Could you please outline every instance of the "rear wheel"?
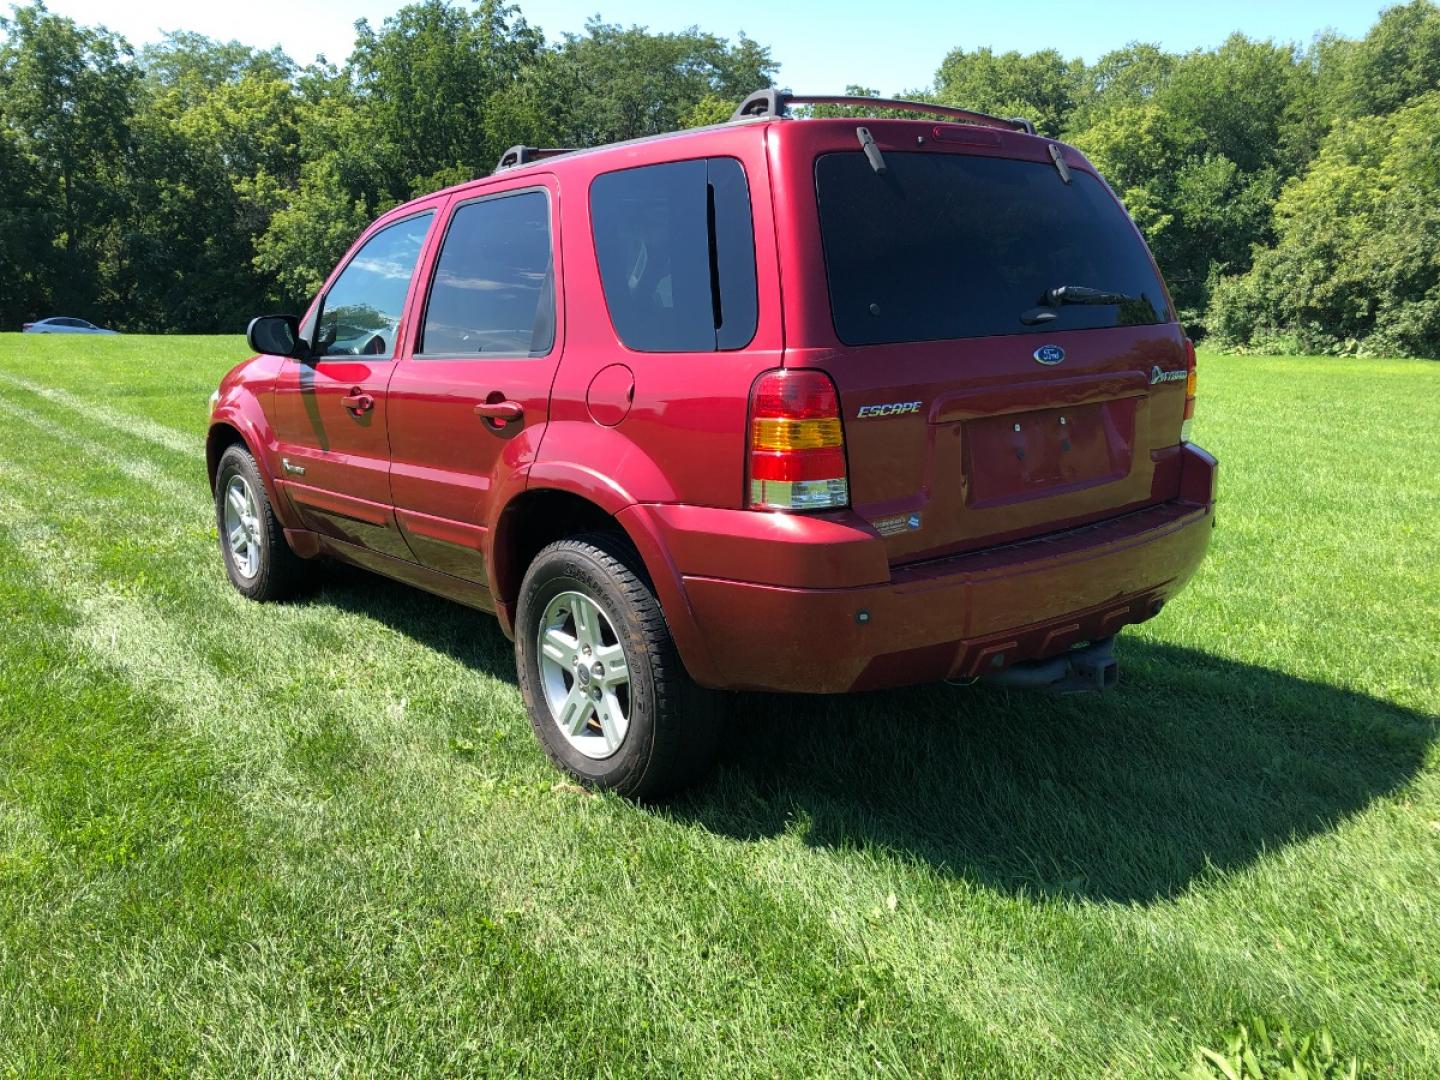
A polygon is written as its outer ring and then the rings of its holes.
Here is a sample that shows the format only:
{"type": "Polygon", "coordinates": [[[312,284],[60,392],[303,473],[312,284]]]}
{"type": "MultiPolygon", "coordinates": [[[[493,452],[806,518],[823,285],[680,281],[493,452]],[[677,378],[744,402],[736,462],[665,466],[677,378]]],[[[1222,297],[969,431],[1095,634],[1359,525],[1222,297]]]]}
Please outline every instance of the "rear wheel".
{"type": "Polygon", "coordinates": [[[258,467],[249,452],[238,443],[225,450],[217,467],[215,489],[215,506],[220,548],[231,584],[249,599],[264,601],[285,599],[296,592],[302,572],[302,560],[292,552],[284,536],[283,529],[273,512],[258,467]]]}
{"type": "Polygon", "coordinates": [[[683,669],[660,608],[635,552],[622,540],[607,534],[590,534],[548,545],[533,561],[522,583],[516,622],[516,655],[521,689],[535,730],[551,759],[585,783],[636,798],[655,797],[693,782],[711,766],[718,743],[718,718],[713,696],[695,686],[683,669]]]}

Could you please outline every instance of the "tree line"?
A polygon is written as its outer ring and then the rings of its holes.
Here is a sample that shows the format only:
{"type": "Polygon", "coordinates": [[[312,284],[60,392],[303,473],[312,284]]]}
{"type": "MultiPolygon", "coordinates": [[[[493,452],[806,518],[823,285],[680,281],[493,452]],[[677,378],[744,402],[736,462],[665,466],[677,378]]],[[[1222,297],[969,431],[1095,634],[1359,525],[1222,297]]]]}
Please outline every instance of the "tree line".
{"type": "MultiPolygon", "coordinates": [[[[320,57],[303,67],[283,54],[178,31],[138,50],[103,27],[82,26],[33,2],[0,21],[0,327],[59,312],[141,331],[234,332],[256,311],[298,309],[367,221],[397,202],[488,173],[510,144],[586,146],[723,120],[747,92],[776,82],[780,67],[768,48],[743,35],[733,41],[697,30],[662,34],[595,21],[551,43],[510,4],[419,0],[374,27],[361,20],[350,55],[340,64],[320,57]]],[[[1088,64],[1048,49],[1027,54],[957,47],[914,97],[1034,120],[1043,133],[1078,145],[1106,175],[1153,248],[1188,330],[1226,348],[1440,357],[1440,7],[1430,0],[1389,7],[1360,40],[1324,33],[1304,47],[1232,35],[1217,47],[1180,54],[1133,42],[1088,64]]]]}

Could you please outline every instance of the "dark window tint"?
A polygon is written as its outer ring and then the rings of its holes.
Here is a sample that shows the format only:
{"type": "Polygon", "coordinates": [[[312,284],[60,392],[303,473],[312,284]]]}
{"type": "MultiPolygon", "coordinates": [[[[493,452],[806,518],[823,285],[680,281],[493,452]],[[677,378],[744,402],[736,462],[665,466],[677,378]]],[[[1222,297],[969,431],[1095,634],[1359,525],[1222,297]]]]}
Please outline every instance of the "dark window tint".
{"type": "Polygon", "coordinates": [[[590,202],[596,248],[607,304],[616,331],[627,347],[641,351],[711,351],[744,347],[753,338],[757,320],[757,294],[753,227],[747,183],[741,164],[730,157],[642,167],[601,175],[592,184],[590,202]]]}
{"type": "Polygon", "coordinates": [[[426,311],[421,350],[428,356],[536,356],[548,353],[553,343],[555,310],[548,199],[544,192],[530,191],[466,204],[456,210],[442,246],[426,311]]]}
{"type": "Polygon", "coordinates": [[[816,184],[833,319],[838,337],[847,344],[947,339],[1158,323],[1168,318],[1163,291],[1144,247],[1122,209],[1096,178],[1076,168],[1067,186],[1051,164],[967,155],[886,152],[887,173],[877,175],[861,152],[825,154],[816,162],[816,184]],[[1037,308],[1047,290],[1068,285],[1126,294],[1133,302],[1098,306],[1068,304],[1051,309],[1056,318],[1026,325],[1020,315],[1037,308]]]}
{"type": "Polygon", "coordinates": [[[712,286],[718,350],[742,348],[754,337],[758,316],[758,305],[753,223],[747,183],[743,167],[734,158],[715,158],[708,161],[707,210],[710,229],[710,247],[713,263],[712,286]]]}
{"type": "Polygon", "coordinates": [[[410,282],[432,215],[428,212],[391,225],[374,234],[354,256],[326,294],[318,322],[317,351],[321,355],[366,355],[379,358],[393,357],[396,334],[410,282]]]}

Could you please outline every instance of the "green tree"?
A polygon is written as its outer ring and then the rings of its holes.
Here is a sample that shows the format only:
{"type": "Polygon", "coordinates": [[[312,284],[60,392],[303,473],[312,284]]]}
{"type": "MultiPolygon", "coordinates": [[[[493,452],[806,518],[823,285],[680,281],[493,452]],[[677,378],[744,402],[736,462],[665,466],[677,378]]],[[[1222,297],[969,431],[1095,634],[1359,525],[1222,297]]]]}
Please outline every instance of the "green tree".
{"type": "Polygon", "coordinates": [[[1328,94],[1324,104],[1332,117],[1347,118],[1392,112],[1416,96],[1440,88],[1440,8],[1430,0],[1411,0],[1411,2],[1386,9],[1365,37],[1348,48],[1332,53],[1333,77],[1328,80],[1328,94]]]}
{"type": "Polygon", "coordinates": [[[305,164],[298,189],[287,199],[274,187],[262,187],[256,197],[275,207],[266,231],[258,239],[255,266],[274,278],[280,292],[295,309],[316,292],[334,265],[376,212],[362,197],[356,197],[344,180],[337,155],[331,154],[305,164]]]}
{"type": "Polygon", "coordinates": [[[233,85],[248,76],[287,80],[296,75],[295,63],[277,47],[262,51],[235,41],[223,42],[190,31],[172,31],[164,34],[160,42],[146,46],[139,51],[138,58],[147,82],[164,89],[176,89],[189,98],[201,97],[226,85],[233,85]]]}
{"type": "Polygon", "coordinates": [[[653,34],[642,27],[625,28],[592,20],[582,34],[569,34],[526,73],[519,123],[532,125],[513,141],[584,147],[639,137],[724,119],[743,98],[754,90],[771,85],[778,68],[765,48],[743,35],[734,43],[692,28],[676,33],[653,34]]]}
{"type": "Polygon", "coordinates": [[[518,103],[522,74],[537,63],[544,39],[521,18],[515,8],[487,0],[470,11],[441,0],[426,0],[401,8],[375,31],[364,19],[357,23],[355,47],[345,66],[315,63],[296,76],[299,172],[293,182],[269,172],[259,173],[244,191],[266,221],[255,242],[254,267],[271,281],[287,306],[298,307],[314,292],[360,230],[376,214],[404,200],[489,173],[502,150],[517,141],[525,125],[518,103]]]}
{"type": "Polygon", "coordinates": [[[117,259],[125,288],[130,323],[138,328],[162,329],[176,324],[197,330],[234,330],[275,294],[274,283],[254,265],[256,239],[268,228],[275,189],[293,187],[299,179],[299,97],[293,82],[293,64],[276,52],[258,52],[240,44],[216,42],[196,34],[175,34],[141,54],[147,69],[143,98],[134,121],[134,163],[128,175],[130,212],[117,259]]]}
{"type": "Polygon", "coordinates": [[[1075,110],[1068,125],[1074,129],[1085,129],[1117,109],[1141,105],[1154,101],[1169,79],[1180,59],[1154,44],[1132,42],[1124,47],[1104,54],[1092,65],[1083,69],[1075,110]]]}
{"type": "Polygon", "coordinates": [[[1440,357],[1440,208],[1434,194],[1440,187],[1440,92],[1432,92],[1385,118],[1368,117],[1340,124],[1326,137],[1316,161],[1303,177],[1286,186],[1274,209],[1275,246],[1258,252],[1251,270],[1221,281],[1209,312],[1209,324],[1221,343],[1251,348],[1440,357]]]}
{"type": "Polygon", "coordinates": [[[1022,116],[1033,121],[1042,133],[1057,137],[1065,126],[1082,92],[1084,73],[1083,62],[1076,60],[1067,60],[1053,49],[1027,54],[1014,51],[998,54],[987,47],[973,50],[955,49],[944,58],[935,76],[935,98],[941,103],[1003,116],[1022,116]]]}
{"type": "Polygon", "coordinates": [[[1234,33],[1216,50],[1191,52],[1179,61],[1155,97],[1168,112],[1202,132],[1211,151],[1226,156],[1244,172],[1251,173],[1281,160],[1291,109],[1306,73],[1297,50],[1290,46],[1253,40],[1234,33]]]}
{"type": "Polygon", "coordinates": [[[11,19],[0,18],[0,126],[6,133],[7,153],[21,160],[16,175],[27,175],[30,189],[21,200],[44,218],[33,223],[49,232],[54,248],[34,272],[54,307],[72,314],[101,314],[109,267],[104,256],[125,208],[119,194],[129,151],[131,120],[140,74],[129,60],[133,53],[124,40],[104,30],[84,28],[38,4],[14,9],[11,19]]]}
{"type": "Polygon", "coordinates": [[[515,8],[493,0],[482,0],[470,11],[442,0],[426,0],[403,7],[376,31],[361,19],[350,67],[357,97],[362,101],[377,140],[373,150],[384,170],[387,193],[399,199],[488,173],[512,134],[496,121],[514,112],[502,99],[514,94],[523,71],[535,62],[543,46],[543,35],[528,25],[515,8]]]}
{"type": "Polygon", "coordinates": [[[13,329],[17,323],[45,309],[52,282],[50,214],[42,200],[39,183],[29,157],[21,150],[17,133],[0,126],[0,329],[13,329]]]}

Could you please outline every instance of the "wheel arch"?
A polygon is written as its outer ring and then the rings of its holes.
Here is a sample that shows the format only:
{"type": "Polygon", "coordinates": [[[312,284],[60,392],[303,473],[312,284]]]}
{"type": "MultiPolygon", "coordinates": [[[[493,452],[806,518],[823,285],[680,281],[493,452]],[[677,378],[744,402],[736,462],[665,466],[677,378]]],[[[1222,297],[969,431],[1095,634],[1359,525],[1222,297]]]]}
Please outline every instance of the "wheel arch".
{"type": "MultiPolygon", "coordinates": [[[[498,515],[490,536],[489,577],[497,608],[512,614],[525,572],[536,555],[548,544],[584,532],[614,532],[624,534],[624,530],[612,514],[595,502],[577,493],[559,488],[525,488],[511,498],[498,515]]],[[[508,629],[512,619],[501,616],[508,629]]]]}
{"type": "MultiPolygon", "coordinates": [[[[654,590],[684,665],[698,683],[714,685],[714,677],[679,573],[667,555],[643,505],[600,496],[609,507],[589,496],[593,488],[583,494],[566,486],[529,486],[508,501],[496,519],[490,538],[489,577],[496,613],[507,636],[513,637],[516,611],[523,578],[535,556],[550,543],[586,532],[604,532],[622,536],[637,553],[640,569],[654,590]]],[[[612,487],[605,493],[619,495],[612,487]]]]}
{"type": "Polygon", "coordinates": [[[206,460],[207,480],[214,495],[216,474],[221,457],[230,446],[241,445],[254,459],[273,510],[283,527],[293,530],[296,526],[288,499],[282,498],[256,430],[240,413],[218,414],[212,421],[206,434],[206,460]]]}
{"type": "Polygon", "coordinates": [[[228,421],[218,421],[211,424],[206,437],[206,474],[213,495],[216,485],[216,474],[221,456],[230,446],[238,444],[244,447],[259,464],[260,460],[237,427],[228,421]]]}

